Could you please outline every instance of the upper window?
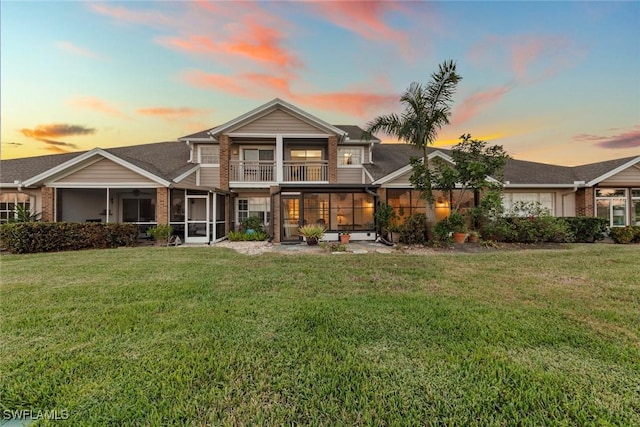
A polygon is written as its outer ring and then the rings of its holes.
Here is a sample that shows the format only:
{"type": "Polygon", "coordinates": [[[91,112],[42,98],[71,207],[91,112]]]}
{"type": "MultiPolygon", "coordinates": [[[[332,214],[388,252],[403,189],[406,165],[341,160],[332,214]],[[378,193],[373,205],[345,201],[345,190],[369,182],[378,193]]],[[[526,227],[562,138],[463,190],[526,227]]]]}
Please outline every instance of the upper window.
{"type": "Polygon", "coordinates": [[[339,147],[338,150],[338,166],[342,166],[361,165],[363,161],[362,162],[364,152],[362,147],[339,147]]]}
{"type": "Polygon", "coordinates": [[[199,163],[203,165],[213,165],[218,166],[220,162],[219,157],[219,146],[215,145],[199,145],[199,163]]]}
{"type": "Polygon", "coordinates": [[[322,161],[322,150],[314,149],[292,149],[290,152],[291,160],[298,162],[318,162],[322,161]]]}

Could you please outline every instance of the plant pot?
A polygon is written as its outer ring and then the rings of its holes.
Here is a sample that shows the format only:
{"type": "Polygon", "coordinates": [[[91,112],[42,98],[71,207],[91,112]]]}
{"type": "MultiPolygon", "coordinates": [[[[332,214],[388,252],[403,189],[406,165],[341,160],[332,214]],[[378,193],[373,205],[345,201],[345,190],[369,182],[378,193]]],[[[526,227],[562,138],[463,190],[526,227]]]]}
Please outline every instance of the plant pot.
{"type": "Polygon", "coordinates": [[[467,235],[466,233],[453,233],[453,239],[455,243],[460,244],[465,242],[467,235]]]}
{"type": "Polygon", "coordinates": [[[479,240],[479,236],[476,234],[470,234],[468,237],[468,241],[471,243],[477,243],[479,240]]]}
{"type": "Polygon", "coordinates": [[[312,246],[317,245],[318,243],[318,238],[316,237],[307,237],[306,239],[307,245],[312,246]]]}
{"type": "Polygon", "coordinates": [[[340,242],[343,244],[348,244],[350,241],[350,235],[341,234],[340,237],[340,242]]]}
{"type": "Polygon", "coordinates": [[[396,244],[400,242],[401,233],[399,232],[392,232],[390,233],[391,241],[396,244]]]}

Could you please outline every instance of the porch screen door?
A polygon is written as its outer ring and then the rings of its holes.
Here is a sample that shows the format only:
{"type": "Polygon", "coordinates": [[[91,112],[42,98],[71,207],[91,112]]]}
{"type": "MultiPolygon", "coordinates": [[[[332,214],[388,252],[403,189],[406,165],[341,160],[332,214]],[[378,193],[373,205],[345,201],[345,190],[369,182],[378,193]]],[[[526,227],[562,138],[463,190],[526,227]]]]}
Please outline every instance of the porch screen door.
{"type": "Polygon", "coordinates": [[[300,212],[301,204],[300,202],[301,196],[297,195],[293,196],[287,195],[283,195],[281,199],[281,242],[289,242],[300,241],[301,237],[298,230],[301,225],[300,218],[301,210],[300,212]]]}
{"type": "Polygon", "coordinates": [[[187,224],[186,243],[209,243],[209,216],[210,212],[209,203],[209,197],[206,195],[187,195],[186,206],[187,224]]]}

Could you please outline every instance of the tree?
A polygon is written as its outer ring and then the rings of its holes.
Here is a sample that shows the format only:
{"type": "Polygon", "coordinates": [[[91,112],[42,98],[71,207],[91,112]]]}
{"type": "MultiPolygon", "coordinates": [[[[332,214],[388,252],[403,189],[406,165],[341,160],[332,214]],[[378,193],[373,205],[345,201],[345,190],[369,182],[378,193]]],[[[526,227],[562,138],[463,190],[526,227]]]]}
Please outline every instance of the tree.
{"type": "Polygon", "coordinates": [[[498,145],[488,146],[484,140],[473,139],[469,133],[460,137],[461,142],[452,148],[452,164],[441,159],[435,159],[434,163],[433,180],[434,185],[441,190],[448,192],[451,206],[453,210],[458,210],[467,191],[473,191],[475,196],[485,192],[479,208],[493,208],[496,202],[501,203],[501,194],[504,168],[509,157],[502,147],[498,145]],[[457,198],[453,199],[453,192],[456,189],[460,190],[457,198]]]}
{"type": "Polygon", "coordinates": [[[450,107],[456,87],[462,77],[456,73],[456,62],[449,60],[439,65],[438,71],[433,73],[429,82],[422,84],[413,82],[400,98],[400,102],[405,109],[400,116],[396,114],[382,115],[377,117],[367,124],[366,134],[371,135],[376,132],[381,131],[389,135],[397,137],[401,141],[414,145],[422,150],[422,158],[416,157],[411,158],[412,173],[410,180],[414,187],[420,191],[421,195],[427,201],[427,216],[430,220],[434,218],[433,209],[432,177],[428,162],[428,146],[434,143],[441,128],[448,123],[451,114],[450,107]]]}

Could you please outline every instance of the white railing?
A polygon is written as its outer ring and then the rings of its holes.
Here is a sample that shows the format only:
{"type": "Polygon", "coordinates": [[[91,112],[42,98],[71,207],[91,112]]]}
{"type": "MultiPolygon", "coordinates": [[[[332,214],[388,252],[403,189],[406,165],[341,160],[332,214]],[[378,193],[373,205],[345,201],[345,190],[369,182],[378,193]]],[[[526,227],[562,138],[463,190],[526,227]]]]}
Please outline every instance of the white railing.
{"type": "MultiPolygon", "coordinates": [[[[232,182],[276,182],[276,165],[274,161],[231,161],[229,180],[232,182]]],[[[282,182],[317,182],[328,181],[328,161],[307,162],[283,161],[282,182]]]]}
{"type": "Polygon", "coordinates": [[[328,181],[328,161],[305,162],[283,161],[283,181],[288,182],[323,181],[328,181]]]}
{"type": "Polygon", "coordinates": [[[230,161],[230,171],[229,180],[237,182],[273,182],[276,180],[275,169],[275,161],[230,161]]]}

